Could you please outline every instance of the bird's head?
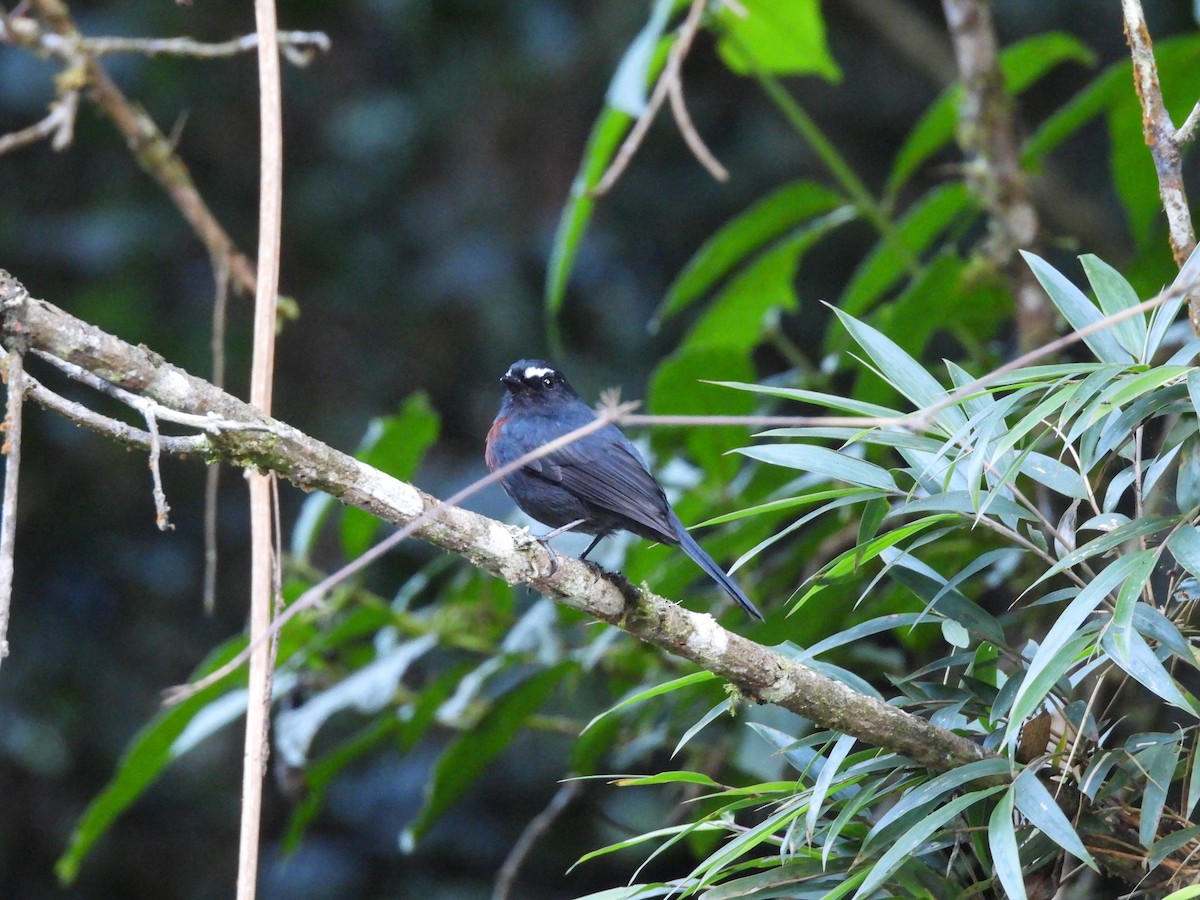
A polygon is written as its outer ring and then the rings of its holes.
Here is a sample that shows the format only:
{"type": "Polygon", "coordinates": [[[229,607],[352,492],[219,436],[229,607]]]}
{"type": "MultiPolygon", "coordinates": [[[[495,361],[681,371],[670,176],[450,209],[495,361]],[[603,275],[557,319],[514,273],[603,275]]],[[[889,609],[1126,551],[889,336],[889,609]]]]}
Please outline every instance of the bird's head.
{"type": "Polygon", "coordinates": [[[535,359],[523,359],[513,364],[501,378],[508,399],[515,405],[523,407],[538,407],[552,404],[556,400],[574,401],[580,399],[562,374],[547,362],[535,359]]]}

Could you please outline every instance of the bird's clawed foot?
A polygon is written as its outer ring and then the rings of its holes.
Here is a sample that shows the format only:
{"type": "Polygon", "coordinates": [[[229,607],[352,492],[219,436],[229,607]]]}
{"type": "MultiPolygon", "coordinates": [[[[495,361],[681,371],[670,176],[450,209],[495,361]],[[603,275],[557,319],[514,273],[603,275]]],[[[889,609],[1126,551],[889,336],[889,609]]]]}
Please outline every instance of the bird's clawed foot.
{"type": "Polygon", "coordinates": [[[558,566],[558,556],[555,550],[550,546],[548,536],[544,538],[535,538],[548,555],[550,566],[549,570],[545,577],[553,577],[557,570],[558,566]]]}

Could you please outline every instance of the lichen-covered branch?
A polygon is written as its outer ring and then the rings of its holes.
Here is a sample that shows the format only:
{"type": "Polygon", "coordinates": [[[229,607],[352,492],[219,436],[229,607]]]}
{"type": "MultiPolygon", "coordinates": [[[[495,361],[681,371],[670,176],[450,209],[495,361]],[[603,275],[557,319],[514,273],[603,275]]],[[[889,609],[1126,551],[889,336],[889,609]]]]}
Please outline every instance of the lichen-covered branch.
{"type": "Polygon", "coordinates": [[[943,0],[943,8],[948,24],[962,84],[962,98],[959,112],[958,141],[966,157],[966,181],[988,213],[989,238],[985,253],[1010,283],[1016,303],[1016,321],[1020,347],[1025,350],[1042,344],[1055,336],[1053,308],[1030,271],[1021,261],[1017,251],[1032,248],[1038,232],[1038,218],[1019,159],[1011,98],[1005,90],[992,18],[987,0],[943,0]]]}
{"type": "MultiPolygon", "coordinates": [[[[720,627],[710,615],[691,612],[655,594],[602,575],[587,564],[561,555],[553,572],[545,549],[525,531],[460,508],[440,507],[415,531],[418,538],[457,555],[512,584],[523,584],[724,677],[749,699],[780,705],[820,724],[855,736],[872,745],[890,748],[933,770],[944,770],[990,755],[975,743],[839,683],[774,651],[720,627]]],[[[209,460],[274,471],[305,490],[321,490],[397,525],[404,525],[440,505],[435,498],[313,438],[172,365],[150,350],[126,343],[41,300],[28,299],[22,314],[7,314],[2,327],[6,342],[19,333],[31,347],[70,361],[129,391],[181,412],[256,425],[255,429],[223,430],[207,436],[198,453],[209,460]]],[[[25,292],[16,280],[0,269],[0,308],[9,309],[5,299],[25,292]]]]}
{"type": "MultiPolygon", "coordinates": [[[[1159,190],[1168,226],[1168,238],[1176,264],[1182,266],[1195,246],[1195,237],[1182,172],[1182,147],[1195,131],[1195,110],[1178,132],[1164,104],[1153,47],[1140,0],[1121,0],[1125,34],[1130,49],[1134,84],[1141,106],[1145,142],[1150,151],[1158,178],[1159,190]]],[[[1195,333],[1200,335],[1200,296],[1189,299],[1189,315],[1195,333]]]]}

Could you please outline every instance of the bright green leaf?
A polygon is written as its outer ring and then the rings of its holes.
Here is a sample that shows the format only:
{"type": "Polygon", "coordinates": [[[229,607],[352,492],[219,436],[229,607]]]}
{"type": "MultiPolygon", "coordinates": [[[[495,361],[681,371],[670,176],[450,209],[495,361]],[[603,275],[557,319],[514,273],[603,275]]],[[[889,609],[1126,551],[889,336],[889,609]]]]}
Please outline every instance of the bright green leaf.
{"type": "Polygon", "coordinates": [[[775,74],[814,74],[831,81],[840,81],[841,74],[826,45],[824,22],[818,0],[740,0],[736,6],[724,4],[717,8],[718,51],[726,65],[738,75],[747,75],[759,71],[775,74]]]}

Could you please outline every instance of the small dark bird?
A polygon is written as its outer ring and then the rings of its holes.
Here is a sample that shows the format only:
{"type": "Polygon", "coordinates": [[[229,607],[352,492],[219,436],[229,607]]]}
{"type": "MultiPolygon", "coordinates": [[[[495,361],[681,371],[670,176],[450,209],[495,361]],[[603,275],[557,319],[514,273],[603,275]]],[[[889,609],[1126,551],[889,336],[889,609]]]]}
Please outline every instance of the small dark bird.
{"type": "MultiPolygon", "coordinates": [[[[584,559],[601,539],[616,530],[626,530],[652,541],[679,546],[749,614],[760,621],[764,617],[715,561],[692,538],[669,505],[662,488],[653,477],[635,447],[616,426],[609,424],[520,468],[502,479],[503,487],[513,501],[528,515],[554,529],[547,538],[571,530],[597,536],[580,557],[584,559]]],[[[527,359],[515,362],[501,379],[505,390],[498,414],[487,435],[485,460],[493,471],[551,441],[593,421],[597,414],[580,398],[560,372],[544,361],[527,359]]]]}

